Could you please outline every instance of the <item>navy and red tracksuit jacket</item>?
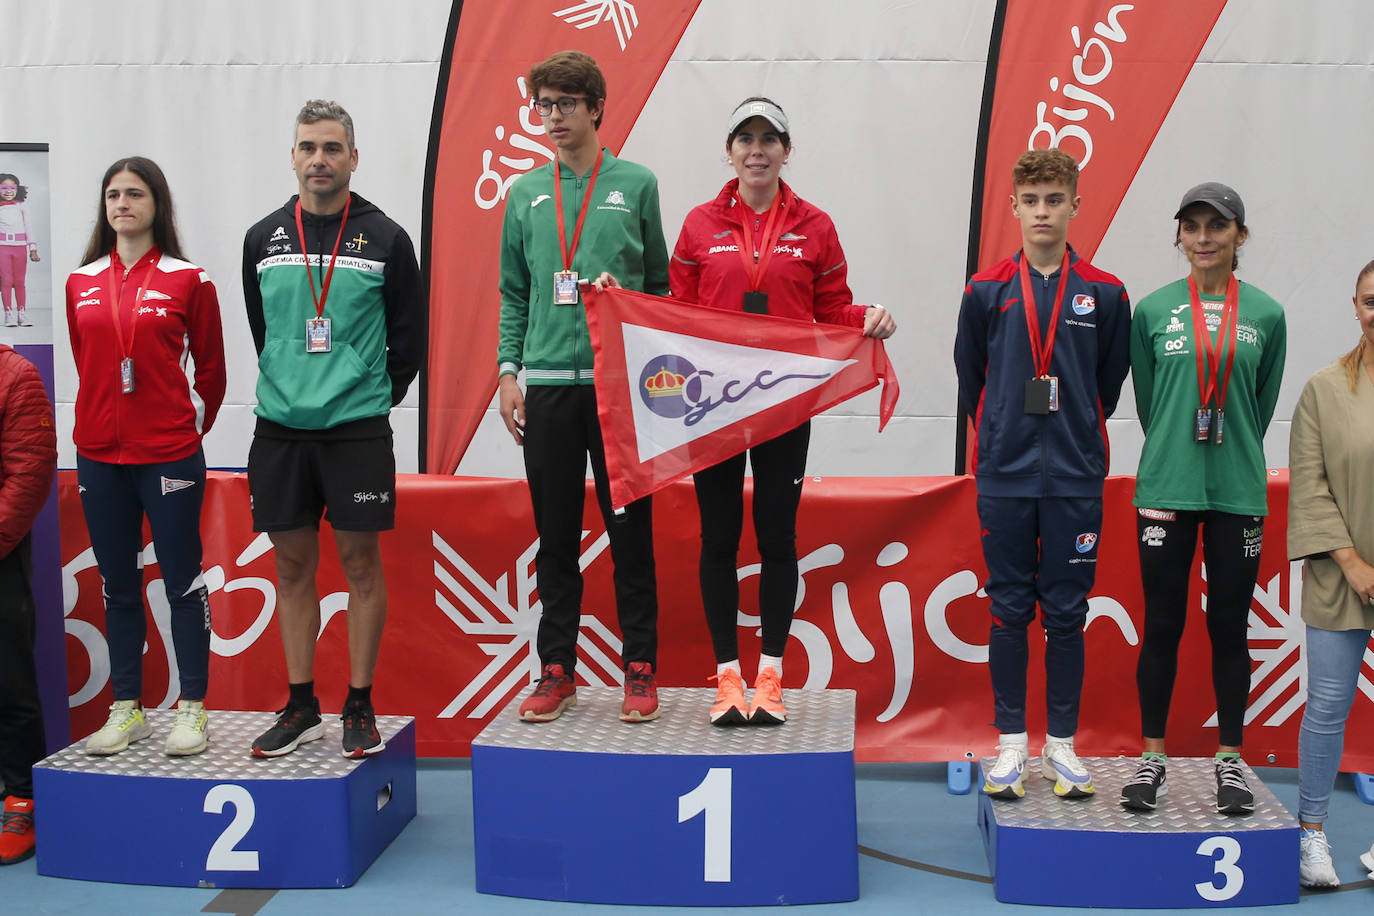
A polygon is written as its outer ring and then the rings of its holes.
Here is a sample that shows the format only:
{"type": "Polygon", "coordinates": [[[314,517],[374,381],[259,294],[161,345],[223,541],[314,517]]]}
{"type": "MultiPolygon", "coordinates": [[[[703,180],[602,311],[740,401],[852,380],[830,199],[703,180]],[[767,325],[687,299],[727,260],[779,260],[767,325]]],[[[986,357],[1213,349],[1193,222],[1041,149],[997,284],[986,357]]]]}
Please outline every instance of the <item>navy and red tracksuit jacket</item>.
{"type": "MultiPolygon", "coordinates": [[[[976,439],[974,470],[979,495],[998,497],[1100,497],[1109,462],[1105,420],[1113,413],[1129,366],[1130,307],[1127,292],[1119,279],[1079,257],[1070,248],[1069,274],[1049,371],[1059,379],[1059,410],[1045,415],[1025,413],[1025,383],[1036,375],[1018,273],[1021,252],[971,277],[962,298],[954,353],[961,404],[974,420],[976,439]]],[[[1044,277],[1032,267],[1030,273],[1042,341],[1046,334],[1060,277],[1059,269],[1044,277]]]]}

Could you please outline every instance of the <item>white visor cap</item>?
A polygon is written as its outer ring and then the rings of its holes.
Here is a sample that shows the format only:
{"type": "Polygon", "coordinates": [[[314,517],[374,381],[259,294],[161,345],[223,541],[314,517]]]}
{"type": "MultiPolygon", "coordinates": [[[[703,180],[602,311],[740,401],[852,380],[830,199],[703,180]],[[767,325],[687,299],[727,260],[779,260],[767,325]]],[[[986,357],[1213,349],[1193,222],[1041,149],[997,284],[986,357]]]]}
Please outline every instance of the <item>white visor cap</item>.
{"type": "Polygon", "coordinates": [[[753,117],[762,117],[772,125],[779,133],[790,134],[787,117],[776,104],[766,101],[751,100],[743,103],[734,110],[730,117],[727,128],[727,137],[733,134],[744,123],[753,117]]]}

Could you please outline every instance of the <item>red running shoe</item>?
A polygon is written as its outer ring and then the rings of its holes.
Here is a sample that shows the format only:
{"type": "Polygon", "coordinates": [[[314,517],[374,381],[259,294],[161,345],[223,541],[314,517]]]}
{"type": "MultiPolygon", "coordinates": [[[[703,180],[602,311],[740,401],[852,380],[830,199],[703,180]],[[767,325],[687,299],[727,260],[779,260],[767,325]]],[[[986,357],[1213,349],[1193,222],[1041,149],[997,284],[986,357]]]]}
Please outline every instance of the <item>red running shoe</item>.
{"type": "Polygon", "coordinates": [[[628,667],[625,678],[625,696],[620,716],[621,720],[627,722],[641,722],[656,719],[660,714],[657,698],[652,664],[648,662],[632,662],[628,667]]]}
{"type": "Polygon", "coordinates": [[[34,803],[32,799],[11,796],[5,799],[3,810],[3,826],[0,826],[0,865],[9,865],[24,861],[35,854],[34,803]]]}
{"type": "Polygon", "coordinates": [[[544,666],[542,676],[536,683],[534,691],[520,706],[518,715],[523,721],[536,722],[551,721],[558,718],[566,708],[576,705],[575,687],[572,676],[566,673],[562,665],[550,664],[544,666]]]}

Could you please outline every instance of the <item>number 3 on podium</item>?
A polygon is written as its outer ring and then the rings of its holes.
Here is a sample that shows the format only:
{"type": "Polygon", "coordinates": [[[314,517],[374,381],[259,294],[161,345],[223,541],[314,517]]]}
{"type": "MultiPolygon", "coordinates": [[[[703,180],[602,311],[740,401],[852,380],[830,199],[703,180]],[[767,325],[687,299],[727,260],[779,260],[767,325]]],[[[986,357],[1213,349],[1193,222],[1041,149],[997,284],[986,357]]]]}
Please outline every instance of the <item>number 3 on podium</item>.
{"type": "Polygon", "coordinates": [[[698,814],[704,815],[703,860],[703,878],[707,883],[730,883],[731,877],[732,769],[714,767],[709,769],[704,779],[694,788],[678,798],[678,822],[682,823],[694,819],[698,814]]]}
{"type": "Polygon", "coordinates": [[[1197,855],[1214,859],[1213,865],[1214,876],[1212,881],[1196,883],[1195,887],[1198,893],[1203,899],[1213,902],[1225,901],[1234,898],[1241,890],[1244,883],[1244,872],[1238,865],[1242,849],[1240,844],[1235,838],[1228,836],[1215,836],[1204,840],[1197,849],[1197,855]],[[1215,886],[1215,879],[1218,875],[1224,879],[1220,887],[1215,886]]]}

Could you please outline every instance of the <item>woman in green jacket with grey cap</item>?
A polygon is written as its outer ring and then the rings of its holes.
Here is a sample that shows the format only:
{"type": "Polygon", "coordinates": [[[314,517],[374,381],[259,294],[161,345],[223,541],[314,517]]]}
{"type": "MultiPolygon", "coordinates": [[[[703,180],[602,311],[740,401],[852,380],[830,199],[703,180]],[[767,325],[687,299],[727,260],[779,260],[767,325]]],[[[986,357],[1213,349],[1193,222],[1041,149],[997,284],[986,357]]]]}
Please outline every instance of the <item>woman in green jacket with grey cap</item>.
{"type": "Polygon", "coordinates": [[[1206,182],[1186,191],[1178,208],[1175,244],[1189,261],[1190,273],[1141,300],[1132,322],[1131,365],[1138,413],[1145,435],[1135,494],[1145,621],[1137,674],[1145,749],[1138,771],[1122,790],[1123,806],[1151,811],[1166,792],[1165,732],[1189,601],[1190,579],[1200,530],[1207,573],[1206,622],[1210,642],[1219,731],[1216,761],[1216,810],[1230,815],[1252,812],[1254,803],[1240,755],[1251,668],[1246,625],[1258,571],[1267,503],[1263,436],[1274,413],[1287,347],[1283,308],[1263,291],[1236,279],[1237,251],[1248,239],[1244,204],[1236,190],[1218,182],[1206,182]]]}

